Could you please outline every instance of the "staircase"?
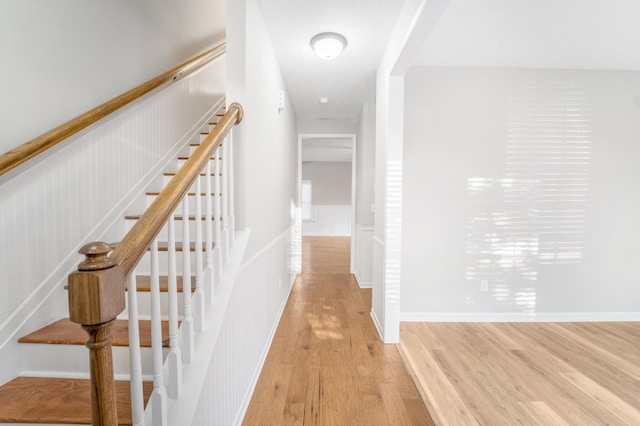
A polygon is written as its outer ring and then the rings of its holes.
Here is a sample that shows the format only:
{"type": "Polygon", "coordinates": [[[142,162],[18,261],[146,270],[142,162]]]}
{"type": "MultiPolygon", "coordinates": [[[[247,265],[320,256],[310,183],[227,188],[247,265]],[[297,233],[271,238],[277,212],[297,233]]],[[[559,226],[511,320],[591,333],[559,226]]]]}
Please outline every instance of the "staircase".
{"type": "MultiPolygon", "coordinates": [[[[18,339],[22,347],[22,355],[27,361],[30,370],[0,387],[0,423],[59,424],[91,424],[91,399],[89,373],[89,352],[85,346],[87,335],[80,325],[72,322],[67,318],[62,318],[18,339]]],[[[153,390],[152,343],[151,307],[151,279],[150,254],[145,254],[136,271],[136,281],[139,317],[138,324],[142,369],[144,406],[148,402],[153,390]]],[[[118,424],[125,425],[133,424],[131,396],[129,379],[130,309],[128,305],[112,326],[114,368],[115,382],[118,424]]],[[[184,211],[181,205],[174,212],[175,228],[175,252],[182,253],[184,249],[182,241],[184,231],[194,236],[199,230],[199,237],[189,243],[190,261],[192,265],[202,264],[206,235],[212,229],[205,229],[205,214],[197,215],[192,206],[205,203],[206,193],[203,189],[196,193],[195,184],[187,196],[190,211],[184,211]],[[198,252],[202,260],[197,261],[198,252]],[[195,250],[200,244],[201,250],[195,250]]],[[[221,108],[211,118],[209,123],[167,168],[163,175],[151,183],[140,204],[151,204],[165,186],[217,124],[225,111],[221,108]]],[[[169,353],[170,331],[168,318],[169,304],[168,297],[169,279],[167,273],[169,267],[163,255],[159,263],[162,322],[162,358],[164,363],[169,353]]],[[[187,273],[190,278],[176,277],[178,292],[184,296],[183,279],[190,279],[191,298],[195,293],[197,273],[187,273]]],[[[158,250],[165,253],[170,246],[166,223],[158,237],[158,250]]],[[[127,231],[140,219],[141,214],[126,214],[123,219],[127,231]]],[[[221,162],[222,158],[217,150],[209,160],[210,163],[221,162]]],[[[184,317],[185,305],[178,303],[178,314],[181,322],[184,317]]],[[[209,196],[220,198],[224,194],[211,191],[209,196]]],[[[178,263],[178,273],[183,274],[182,263],[178,263]]],[[[222,215],[211,219],[221,221],[222,215]]],[[[201,188],[207,188],[203,178],[201,188]]]]}

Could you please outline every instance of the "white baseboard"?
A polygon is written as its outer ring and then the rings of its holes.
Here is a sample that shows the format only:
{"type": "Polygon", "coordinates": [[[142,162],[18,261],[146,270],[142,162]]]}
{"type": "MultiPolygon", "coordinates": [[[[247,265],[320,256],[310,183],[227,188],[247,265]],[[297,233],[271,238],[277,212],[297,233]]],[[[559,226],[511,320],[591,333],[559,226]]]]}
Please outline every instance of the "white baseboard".
{"type": "Polygon", "coordinates": [[[372,288],[372,282],[365,282],[361,280],[357,271],[355,271],[354,274],[353,274],[359,287],[362,288],[372,288]]]}
{"type": "Polygon", "coordinates": [[[554,313],[550,312],[534,313],[440,313],[418,312],[400,312],[400,322],[615,322],[630,321],[628,322],[640,321],[640,312],[564,312],[554,313]]]}
{"type": "Polygon", "coordinates": [[[372,309],[370,313],[372,319],[375,327],[378,333],[380,338],[384,341],[381,324],[380,323],[374,310],[372,309]]]}

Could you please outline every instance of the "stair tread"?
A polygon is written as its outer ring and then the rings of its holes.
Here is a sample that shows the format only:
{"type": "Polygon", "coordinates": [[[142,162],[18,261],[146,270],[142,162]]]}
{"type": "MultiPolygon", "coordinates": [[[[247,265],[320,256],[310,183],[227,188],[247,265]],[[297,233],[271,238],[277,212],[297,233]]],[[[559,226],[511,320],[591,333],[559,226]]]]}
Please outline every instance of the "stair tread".
{"type": "MultiPolygon", "coordinates": [[[[164,176],[175,176],[176,174],[176,172],[166,172],[165,171],[164,176]]],[[[206,176],[206,173],[200,173],[200,176],[206,176]]],[[[215,176],[215,173],[211,173],[210,176],[215,176]]],[[[222,173],[219,173],[219,176],[222,176],[222,173]]]]}
{"type": "MultiPolygon", "coordinates": [[[[158,242],[158,251],[163,252],[168,251],[168,242],[158,242]]],[[[182,242],[176,242],[176,251],[178,252],[182,252],[182,242]]],[[[191,252],[195,252],[195,243],[191,241],[190,246],[190,250],[191,252]]],[[[202,242],[202,252],[206,251],[206,242],[202,242]]]]}
{"type": "MultiPolygon", "coordinates": [[[[136,288],[138,292],[150,292],[150,276],[140,275],[136,277],[136,288]]],[[[161,275],[159,278],[160,282],[160,292],[168,292],[168,276],[161,275]]],[[[183,278],[180,274],[177,277],[177,291],[182,293],[182,284],[183,278]]],[[[195,288],[195,277],[191,277],[191,282],[192,292],[195,288]]],[[[128,281],[125,284],[125,289],[128,289],[128,281]]],[[[68,285],[65,285],[65,290],[68,290],[68,285]]]]}
{"type": "MultiPolygon", "coordinates": [[[[159,191],[153,192],[146,192],[146,195],[149,196],[157,196],[161,193],[159,191]]],[[[189,192],[188,195],[191,196],[195,196],[195,192],[189,192]]],[[[206,194],[205,192],[201,192],[200,195],[202,196],[206,196],[206,194]]],[[[216,195],[212,191],[211,195],[214,196],[216,195]]]]}
{"type": "MultiPolygon", "coordinates": [[[[126,217],[125,215],[125,220],[136,220],[140,219],[141,215],[127,215],[126,217]]],[[[174,215],[174,220],[181,221],[183,220],[183,215],[174,215]]],[[[195,215],[189,215],[189,220],[195,220],[195,215]]],[[[200,220],[204,220],[206,219],[206,215],[202,215],[200,220]]],[[[216,220],[215,217],[212,216],[212,220],[216,220]]]]}
{"type": "MultiPolygon", "coordinates": [[[[189,159],[191,157],[178,157],[178,161],[179,160],[185,161],[189,159]]],[[[222,160],[222,157],[218,157],[219,160],[222,160]]],[[[210,157],[210,159],[215,159],[215,157],[210,157]]]]}
{"type": "MultiPolygon", "coordinates": [[[[137,283],[136,287],[138,292],[150,292],[150,276],[137,276],[136,283],[137,283]]],[[[160,292],[168,292],[168,276],[160,276],[160,292]]],[[[182,288],[183,276],[177,276],[177,288],[178,292],[182,292],[182,288]]],[[[191,284],[192,290],[195,289],[195,277],[191,277],[191,284]]]]}
{"type": "MultiPolygon", "coordinates": [[[[89,337],[79,324],[71,322],[68,318],[64,318],[22,337],[17,341],[21,343],[52,344],[84,345],[89,337]]],[[[112,328],[113,341],[112,346],[128,346],[128,320],[116,320],[112,328]]],[[[140,347],[151,347],[151,321],[147,320],[139,320],[140,347]]],[[[167,321],[162,321],[162,326],[163,346],[168,347],[168,340],[169,334],[167,321]]]]}
{"type": "MultiPolygon", "coordinates": [[[[90,380],[82,379],[73,379],[26,377],[19,377],[0,387],[0,423],[42,423],[91,424],[90,380]]],[[[131,415],[130,386],[129,381],[116,381],[115,384],[118,419],[118,425],[132,425],[131,415]]],[[[152,382],[143,382],[143,391],[145,406],[152,391],[152,382]]]]}

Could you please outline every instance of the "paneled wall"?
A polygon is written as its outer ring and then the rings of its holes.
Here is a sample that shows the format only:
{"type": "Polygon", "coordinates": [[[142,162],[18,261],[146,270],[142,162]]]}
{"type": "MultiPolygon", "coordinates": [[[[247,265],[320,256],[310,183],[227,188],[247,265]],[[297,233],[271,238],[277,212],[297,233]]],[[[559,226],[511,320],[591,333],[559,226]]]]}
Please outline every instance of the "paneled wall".
{"type": "Polygon", "coordinates": [[[412,68],[406,77],[402,252],[401,310],[405,320],[595,320],[640,319],[640,292],[634,266],[640,256],[639,194],[640,120],[640,72],[465,68],[412,68]]]}
{"type": "Polygon", "coordinates": [[[351,208],[352,166],[350,162],[313,161],[315,162],[302,162],[302,179],[312,181],[312,218],[303,222],[302,227],[302,234],[306,236],[351,236],[351,208]]]}
{"type": "Polygon", "coordinates": [[[243,264],[234,285],[207,374],[204,387],[192,425],[240,425],[250,400],[290,290],[297,272],[294,264],[288,262],[293,235],[288,230],[243,264]]]}
{"type": "MultiPolygon", "coordinates": [[[[123,211],[199,128],[201,121],[207,117],[215,103],[224,95],[224,58],[219,58],[194,74],[163,89],[101,122],[23,172],[0,184],[0,344],[0,359],[15,348],[15,339],[23,332],[68,314],[64,289],[67,274],[75,268],[80,259],[79,248],[87,242],[104,238],[111,240],[121,237],[117,232],[104,235],[122,215],[123,211]],[[37,314],[22,328],[33,313],[37,314]]],[[[1,370],[0,383],[16,373],[20,363],[1,370]]]]}

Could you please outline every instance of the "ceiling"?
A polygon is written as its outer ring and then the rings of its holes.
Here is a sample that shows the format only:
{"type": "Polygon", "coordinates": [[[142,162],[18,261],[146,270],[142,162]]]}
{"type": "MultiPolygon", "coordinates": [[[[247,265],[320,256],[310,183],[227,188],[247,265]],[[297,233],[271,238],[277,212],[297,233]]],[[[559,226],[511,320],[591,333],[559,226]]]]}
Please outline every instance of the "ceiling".
{"type": "Polygon", "coordinates": [[[640,70],[640,55],[637,50],[640,45],[640,1],[636,0],[449,0],[447,6],[424,43],[415,60],[415,64],[433,66],[486,66],[542,68],[640,70]]]}
{"type": "Polygon", "coordinates": [[[404,0],[260,0],[261,9],[286,83],[290,99],[298,118],[344,119],[356,120],[364,102],[375,100],[375,72],[404,0]],[[310,47],[310,38],[321,32],[336,32],[345,36],[348,42],[347,47],[339,58],[328,61],[317,57],[310,47]],[[319,97],[328,97],[329,103],[319,104],[319,97]]]}
{"type": "MultiPolygon", "coordinates": [[[[413,64],[429,66],[482,66],[548,68],[640,70],[640,55],[636,52],[640,44],[640,0],[430,0],[427,5],[445,4],[444,10],[416,53],[413,64]]],[[[259,0],[296,115],[300,118],[356,120],[364,102],[375,100],[375,72],[404,0],[259,0]],[[347,37],[348,46],[337,60],[328,61],[318,58],[310,48],[310,40],[315,34],[328,31],[337,32],[347,37]],[[319,97],[328,97],[329,104],[319,104],[319,97]]]]}

